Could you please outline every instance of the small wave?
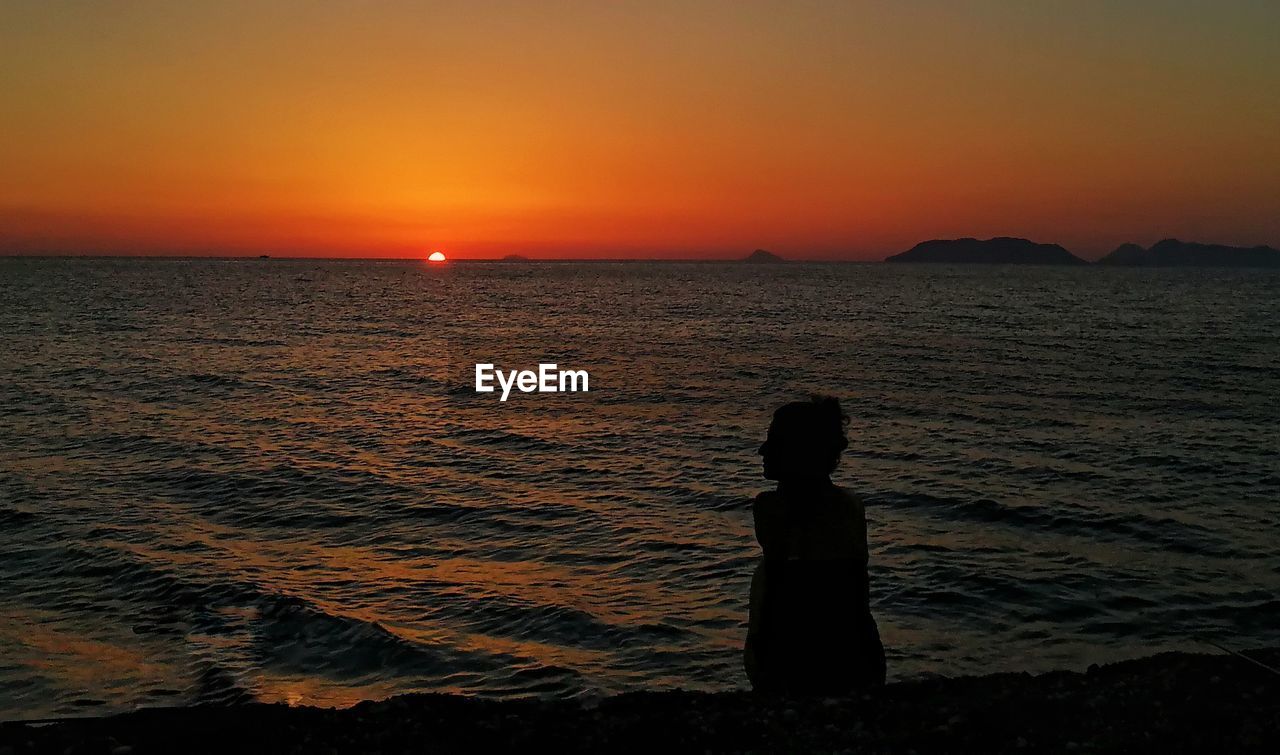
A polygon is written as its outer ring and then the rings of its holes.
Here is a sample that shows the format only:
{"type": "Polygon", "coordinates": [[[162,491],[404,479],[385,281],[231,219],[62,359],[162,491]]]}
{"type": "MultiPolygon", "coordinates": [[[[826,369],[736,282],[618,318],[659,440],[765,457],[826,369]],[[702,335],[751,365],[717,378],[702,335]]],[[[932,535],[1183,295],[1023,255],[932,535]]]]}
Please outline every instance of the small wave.
{"type": "MultiPolygon", "coordinates": [[[[244,701],[249,690],[225,669],[244,666],[341,679],[411,676],[438,679],[458,671],[492,672],[498,669],[529,665],[529,660],[500,653],[471,651],[449,646],[426,645],[403,637],[379,623],[324,610],[314,602],[245,581],[211,579],[179,568],[148,563],[116,548],[74,546],[62,549],[45,575],[45,586],[56,593],[58,582],[89,579],[101,586],[93,599],[102,615],[112,615],[124,603],[148,619],[135,625],[135,633],[157,637],[176,636],[195,643],[199,637],[218,637],[204,654],[207,677],[196,685],[198,702],[244,701]]],[[[561,617],[549,614],[544,620],[554,622],[561,617]]]]}
{"type": "Polygon", "coordinates": [[[379,623],[326,612],[301,598],[270,594],[257,601],[258,612],[251,622],[255,651],[261,663],[276,670],[285,667],[307,674],[317,673],[336,678],[350,678],[376,674],[402,675],[440,672],[457,662],[459,651],[427,646],[400,637],[379,623]]]}
{"type": "Polygon", "coordinates": [[[454,429],[447,434],[449,438],[476,445],[523,451],[535,451],[552,452],[562,450],[563,446],[559,443],[507,430],[491,429],[454,429]]]}
{"type": "Polygon", "coordinates": [[[187,692],[194,703],[202,705],[219,706],[230,706],[241,705],[253,702],[254,697],[230,671],[218,665],[205,661],[202,670],[197,674],[191,690],[187,692]]]}
{"type": "Polygon", "coordinates": [[[498,595],[462,595],[450,588],[433,590],[431,613],[452,625],[465,626],[470,630],[488,635],[523,640],[533,640],[554,645],[596,650],[610,650],[638,638],[638,628],[609,623],[584,610],[564,605],[529,602],[498,595]]]}
{"type": "Polygon", "coordinates": [[[474,508],[463,504],[441,502],[417,489],[365,471],[306,468],[286,463],[257,470],[230,471],[196,467],[161,470],[144,475],[143,480],[151,489],[162,491],[177,502],[194,506],[211,518],[257,528],[326,529],[364,523],[371,525],[404,519],[442,521],[453,521],[473,512],[474,508]]]}
{"type": "Polygon", "coordinates": [[[367,376],[375,380],[385,380],[389,382],[402,384],[414,387],[444,387],[450,384],[422,371],[403,367],[393,367],[385,367],[369,372],[367,376]]]}
{"type": "Polygon", "coordinates": [[[32,512],[0,505],[0,527],[9,528],[17,528],[25,526],[33,522],[37,519],[36,515],[32,512]]]}
{"type": "Polygon", "coordinates": [[[201,385],[236,388],[251,388],[252,385],[239,378],[233,376],[210,373],[191,373],[174,379],[177,381],[189,381],[201,385]]]}
{"type": "Polygon", "coordinates": [[[667,485],[660,489],[663,497],[677,504],[715,511],[736,511],[749,510],[752,505],[753,497],[749,495],[731,495],[705,490],[697,490],[675,485],[667,485]]]}
{"type": "Polygon", "coordinates": [[[287,342],[281,339],[236,337],[208,336],[194,336],[176,339],[182,343],[254,347],[275,347],[286,346],[287,342]]]}
{"type": "Polygon", "coordinates": [[[1205,528],[1164,517],[1153,517],[1134,512],[1098,512],[1066,504],[1053,509],[1046,505],[1008,505],[985,497],[971,500],[940,497],[923,493],[895,494],[876,493],[867,500],[907,510],[924,509],[949,519],[1011,526],[1088,537],[1125,537],[1180,552],[1233,559],[1239,555],[1228,543],[1205,528]]]}

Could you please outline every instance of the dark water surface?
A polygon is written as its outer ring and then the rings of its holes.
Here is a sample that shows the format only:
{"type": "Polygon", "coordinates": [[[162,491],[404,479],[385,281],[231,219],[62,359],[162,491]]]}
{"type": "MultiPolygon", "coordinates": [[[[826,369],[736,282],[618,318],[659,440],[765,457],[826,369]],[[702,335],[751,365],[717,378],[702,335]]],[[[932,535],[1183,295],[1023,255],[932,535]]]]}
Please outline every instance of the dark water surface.
{"type": "Polygon", "coordinates": [[[854,265],[457,264],[431,269],[417,262],[5,259],[0,264],[0,705],[4,719],[253,697],[332,705],[413,690],[556,696],[662,687],[714,689],[746,685],[739,658],[755,549],[747,501],[764,486],[755,452],[774,406],[812,390],[839,394],[852,414],[851,447],[836,478],[868,499],[874,606],[889,653],[890,677],[1072,667],[1164,649],[1198,649],[1196,635],[1237,647],[1280,642],[1280,400],[1280,276],[1276,272],[854,265]],[[544,360],[590,371],[591,393],[497,396],[472,392],[475,362],[527,369],[544,360]]]}

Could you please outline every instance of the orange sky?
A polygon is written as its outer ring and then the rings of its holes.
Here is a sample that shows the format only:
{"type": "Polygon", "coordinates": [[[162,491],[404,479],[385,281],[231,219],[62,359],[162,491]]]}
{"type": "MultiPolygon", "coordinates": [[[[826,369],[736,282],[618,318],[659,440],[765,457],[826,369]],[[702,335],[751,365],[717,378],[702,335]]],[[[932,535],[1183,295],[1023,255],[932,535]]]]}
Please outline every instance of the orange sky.
{"type": "Polygon", "coordinates": [[[0,253],[285,254],[353,256],[483,256],[724,257],[764,247],[794,258],[878,259],[930,237],[1017,235],[1058,243],[1092,258],[1127,240],[1147,244],[1166,236],[1240,244],[1280,242],[1280,2],[855,2],[501,3],[351,2],[83,3],[16,0],[0,8],[0,253]]]}

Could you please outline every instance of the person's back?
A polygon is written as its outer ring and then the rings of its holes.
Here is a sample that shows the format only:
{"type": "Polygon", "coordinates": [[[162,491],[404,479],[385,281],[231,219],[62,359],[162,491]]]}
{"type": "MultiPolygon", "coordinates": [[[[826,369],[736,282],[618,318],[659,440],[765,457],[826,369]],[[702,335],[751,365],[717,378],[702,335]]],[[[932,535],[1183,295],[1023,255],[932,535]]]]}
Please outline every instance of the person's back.
{"type": "Polygon", "coordinates": [[[885,669],[883,650],[869,604],[865,515],[861,501],[831,483],[828,476],[845,445],[842,415],[834,399],[787,405],[777,412],[766,443],[761,447],[767,478],[778,480],[778,490],[758,495],[753,506],[756,534],[764,554],[752,581],[750,626],[745,651],[745,666],[756,691],[828,694],[840,694],[858,687],[884,683],[885,669]]]}

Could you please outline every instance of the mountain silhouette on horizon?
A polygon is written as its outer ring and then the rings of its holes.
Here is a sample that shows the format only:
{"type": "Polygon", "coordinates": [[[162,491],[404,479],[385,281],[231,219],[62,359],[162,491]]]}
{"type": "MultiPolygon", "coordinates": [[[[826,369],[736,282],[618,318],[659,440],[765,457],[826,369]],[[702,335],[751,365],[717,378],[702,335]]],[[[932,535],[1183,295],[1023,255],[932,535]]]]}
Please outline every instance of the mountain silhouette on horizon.
{"type": "Polygon", "coordinates": [[[788,262],[785,259],[773,253],[763,249],[756,249],[749,255],[741,260],[741,262],[751,264],[774,264],[788,262]]]}
{"type": "Polygon", "coordinates": [[[1098,264],[1114,266],[1188,267],[1280,267],[1280,250],[1267,246],[1243,247],[1180,241],[1176,239],[1165,239],[1145,249],[1139,245],[1131,243],[1124,244],[1099,260],[1098,264]]]}
{"type": "Polygon", "coordinates": [[[896,263],[953,263],[1064,265],[1084,265],[1088,262],[1072,254],[1060,245],[1037,243],[1023,238],[1005,237],[996,237],[984,240],[970,238],[930,240],[917,244],[908,251],[886,258],[885,262],[896,263]]]}

